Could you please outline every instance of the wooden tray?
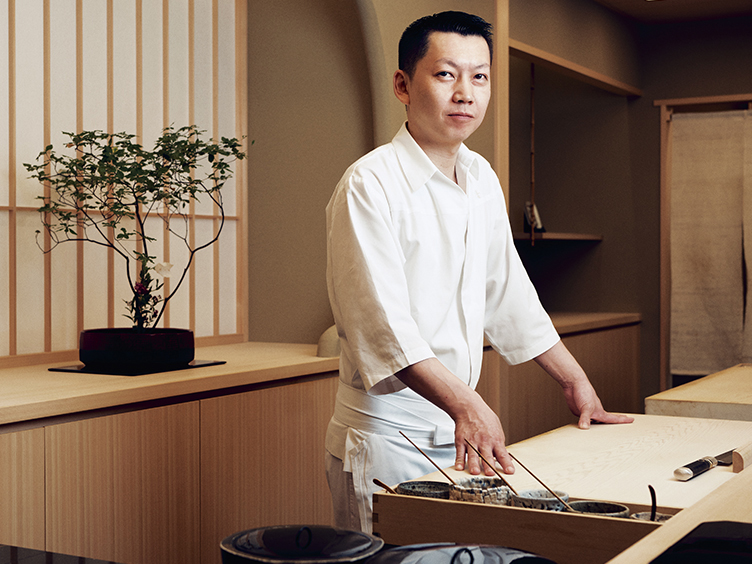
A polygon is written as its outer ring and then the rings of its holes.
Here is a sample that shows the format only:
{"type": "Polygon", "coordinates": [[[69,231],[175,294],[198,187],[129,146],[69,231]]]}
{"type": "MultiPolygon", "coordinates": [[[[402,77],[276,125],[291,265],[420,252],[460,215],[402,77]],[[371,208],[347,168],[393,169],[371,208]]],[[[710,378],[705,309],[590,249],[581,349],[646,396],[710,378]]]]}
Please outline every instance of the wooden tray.
{"type": "MultiPolygon", "coordinates": [[[[560,564],[603,564],[662,525],[652,522],[501,506],[378,493],[374,497],[373,529],[386,543],[399,545],[442,542],[476,543],[510,547],[544,556],[560,564]]],[[[675,514],[679,509],[659,507],[660,512],[675,514]]],[[[649,510],[646,506],[630,506],[633,512],[649,510]]]]}

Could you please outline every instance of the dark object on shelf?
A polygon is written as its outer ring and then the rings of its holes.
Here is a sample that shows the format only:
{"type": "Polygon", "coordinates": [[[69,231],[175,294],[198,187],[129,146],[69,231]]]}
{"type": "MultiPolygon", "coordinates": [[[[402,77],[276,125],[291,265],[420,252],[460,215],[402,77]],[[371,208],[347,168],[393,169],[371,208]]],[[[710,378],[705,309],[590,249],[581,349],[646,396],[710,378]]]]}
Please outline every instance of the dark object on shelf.
{"type": "Polygon", "coordinates": [[[189,330],[166,328],[140,329],[132,328],[110,328],[85,330],[80,333],[79,346],[79,359],[89,370],[102,371],[122,370],[126,372],[139,372],[145,370],[158,371],[175,369],[179,367],[186,367],[194,358],[195,353],[193,332],[189,330]]]}
{"type": "Polygon", "coordinates": [[[121,368],[113,367],[110,369],[99,369],[89,368],[84,365],[74,365],[48,368],[49,371],[58,372],[81,373],[126,376],[137,376],[167,372],[177,370],[196,368],[225,364],[227,361],[219,360],[193,360],[186,365],[182,365],[169,368],[163,368],[159,369],[146,367],[140,370],[133,370],[129,371],[121,368]]]}
{"type": "Polygon", "coordinates": [[[224,361],[194,361],[195,349],[193,332],[187,329],[163,328],[140,329],[132,327],[129,328],[108,328],[84,330],[80,333],[79,346],[79,360],[83,363],[84,367],[65,367],[61,369],[49,369],[56,371],[76,371],[90,373],[131,376],[170,371],[221,363],[224,361]]]}
{"type": "Polygon", "coordinates": [[[540,218],[536,205],[528,201],[525,205],[524,222],[524,233],[530,233],[533,225],[534,225],[536,233],[542,233],[546,231],[540,218]]]}
{"type": "Polygon", "coordinates": [[[259,528],[236,533],[224,539],[220,545],[223,564],[272,563],[276,564],[293,562],[313,564],[344,563],[362,563],[375,554],[384,546],[384,541],[377,537],[361,532],[316,525],[285,525],[259,528]]]}
{"type": "Polygon", "coordinates": [[[680,540],[651,562],[651,564],[749,564],[752,560],[752,524],[748,523],[727,521],[714,521],[702,523],[680,540]]]}

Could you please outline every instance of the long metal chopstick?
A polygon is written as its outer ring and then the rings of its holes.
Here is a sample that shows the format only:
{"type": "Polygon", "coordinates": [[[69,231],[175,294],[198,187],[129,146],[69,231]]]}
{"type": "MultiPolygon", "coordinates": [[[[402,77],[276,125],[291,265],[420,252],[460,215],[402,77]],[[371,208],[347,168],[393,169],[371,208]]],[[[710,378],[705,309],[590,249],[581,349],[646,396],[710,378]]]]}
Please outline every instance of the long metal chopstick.
{"type": "Polygon", "coordinates": [[[414,447],[424,456],[426,457],[429,462],[439,470],[446,479],[450,481],[453,485],[457,485],[455,481],[435,462],[422,450],[410,439],[401,431],[399,431],[402,436],[414,447]]]}
{"type": "Polygon", "coordinates": [[[573,508],[550,488],[531,471],[522,463],[510,452],[509,454],[511,458],[521,466],[525,470],[536,480],[549,492],[559,501],[570,511],[576,513],[581,513],[573,508]]]}
{"type": "Polygon", "coordinates": [[[490,464],[475,446],[466,439],[465,438],[465,442],[477,453],[484,463],[491,467],[496,474],[505,486],[508,487],[513,494],[517,495],[517,492],[515,490],[495,467],[495,466],[490,464]]]}

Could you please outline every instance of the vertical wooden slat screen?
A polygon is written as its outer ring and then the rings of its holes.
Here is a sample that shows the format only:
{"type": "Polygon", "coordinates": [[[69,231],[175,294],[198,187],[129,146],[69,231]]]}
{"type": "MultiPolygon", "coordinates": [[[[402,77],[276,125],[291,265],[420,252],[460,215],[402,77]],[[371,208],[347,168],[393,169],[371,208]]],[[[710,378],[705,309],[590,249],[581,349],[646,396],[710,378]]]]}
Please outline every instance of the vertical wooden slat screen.
{"type": "MultiPolygon", "coordinates": [[[[128,325],[123,301],[130,296],[120,258],[91,244],[64,243],[45,256],[37,246],[34,231],[41,228],[36,197],[45,189],[29,178],[22,163],[32,162],[47,143],[62,148],[63,132],[90,129],[134,133],[149,148],[164,127],[196,124],[211,138],[244,136],[246,128],[246,2],[219,0],[0,0],[0,257],[0,367],[74,357],[79,331],[85,328],[128,325]]],[[[189,274],[163,317],[162,326],[193,328],[200,345],[244,341],[247,337],[247,288],[246,283],[245,162],[235,163],[235,177],[224,189],[226,224],[219,243],[197,255],[189,274]]],[[[198,243],[218,229],[219,215],[212,203],[201,202],[191,207],[190,240],[198,243]]],[[[160,230],[156,262],[172,262],[178,267],[187,254],[166,230],[160,230]]],[[[167,278],[167,286],[178,282],[167,278]]]]}

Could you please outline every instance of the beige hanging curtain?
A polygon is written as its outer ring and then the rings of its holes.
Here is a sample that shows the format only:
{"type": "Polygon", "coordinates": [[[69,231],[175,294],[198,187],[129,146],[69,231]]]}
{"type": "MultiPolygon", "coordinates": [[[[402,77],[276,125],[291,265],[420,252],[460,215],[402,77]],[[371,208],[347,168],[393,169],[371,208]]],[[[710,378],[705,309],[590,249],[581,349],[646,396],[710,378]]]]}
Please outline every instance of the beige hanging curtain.
{"type": "Polygon", "coordinates": [[[727,112],[674,114],[672,120],[671,199],[671,373],[683,375],[702,375],[716,372],[752,358],[752,313],[745,317],[746,288],[745,257],[747,253],[746,264],[752,266],[752,212],[752,187],[752,124],[752,115],[748,110],[727,112]]]}

